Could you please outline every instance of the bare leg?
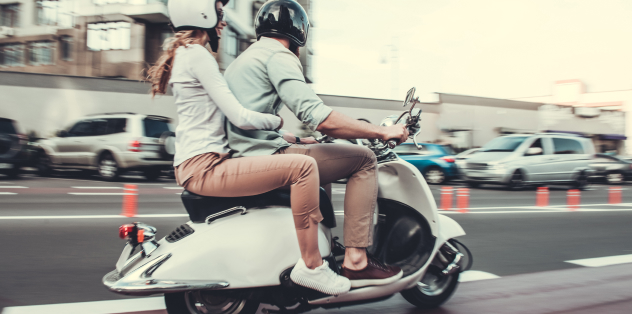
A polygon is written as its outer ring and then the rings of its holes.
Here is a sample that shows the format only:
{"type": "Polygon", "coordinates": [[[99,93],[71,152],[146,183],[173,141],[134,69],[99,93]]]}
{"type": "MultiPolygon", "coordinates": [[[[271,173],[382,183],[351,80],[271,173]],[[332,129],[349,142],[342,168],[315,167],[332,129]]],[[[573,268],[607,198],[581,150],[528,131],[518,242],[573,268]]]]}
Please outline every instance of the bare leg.
{"type": "Polygon", "coordinates": [[[322,265],[322,258],[319,251],[318,244],[318,223],[311,219],[310,220],[310,224],[308,228],[304,229],[297,229],[298,240],[302,258],[309,269],[313,269],[317,267],[322,265]]]}
{"type": "Polygon", "coordinates": [[[348,269],[355,270],[360,270],[364,269],[367,265],[367,257],[366,248],[362,248],[346,247],[345,254],[344,262],[343,263],[343,267],[348,269]]]}

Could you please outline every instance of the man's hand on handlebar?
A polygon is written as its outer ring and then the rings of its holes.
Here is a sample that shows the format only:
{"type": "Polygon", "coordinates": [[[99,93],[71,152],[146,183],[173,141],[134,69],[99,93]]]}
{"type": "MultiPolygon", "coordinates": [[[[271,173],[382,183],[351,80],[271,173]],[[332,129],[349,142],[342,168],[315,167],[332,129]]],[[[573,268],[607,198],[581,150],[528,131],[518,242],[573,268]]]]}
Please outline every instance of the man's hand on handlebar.
{"type": "Polygon", "coordinates": [[[382,135],[381,139],[385,142],[389,140],[396,140],[400,144],[406,141],[409,137],[409,133],[405,125],[397,124],[395,125],[382,127],[383,129],[382,135]]]}

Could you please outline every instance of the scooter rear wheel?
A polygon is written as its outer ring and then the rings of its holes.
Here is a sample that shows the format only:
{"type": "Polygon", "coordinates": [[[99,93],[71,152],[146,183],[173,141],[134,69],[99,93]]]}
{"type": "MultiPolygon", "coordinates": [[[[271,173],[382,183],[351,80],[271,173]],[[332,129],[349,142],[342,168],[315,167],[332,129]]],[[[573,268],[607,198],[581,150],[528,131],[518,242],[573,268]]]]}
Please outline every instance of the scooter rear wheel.
{"type": "Polygon", "coordinates": [[[168,314],[255,314],[259,307],[259,303],[247,299],[238,295],[217,294],[212,291],[186,291],[188,292],[171,293],[165,294],[165,303],[168,314]]]}
{"type": "Polygon", "coordinates": [[[410,303],[422,309],[430,309],[435,308],[447,301],[457,288],[458,284],[459,272],[446,276],[441,275],[439,268],[433,265],[430,265],[428,270],[417,287],[412,288],[401,292],[402,296],[410,303]]]}

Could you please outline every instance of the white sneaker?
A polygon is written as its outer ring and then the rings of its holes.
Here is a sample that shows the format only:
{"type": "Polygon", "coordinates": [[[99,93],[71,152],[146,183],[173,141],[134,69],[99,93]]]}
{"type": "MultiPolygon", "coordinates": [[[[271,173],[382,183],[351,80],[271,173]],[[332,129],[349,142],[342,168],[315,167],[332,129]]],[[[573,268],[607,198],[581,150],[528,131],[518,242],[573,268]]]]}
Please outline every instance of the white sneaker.
{"type": "Polygon", "coordinates": [[[339,275],[329,268],[328,263],[325,259],[322,265],[312,270],[308,268],[301,257],[290,274],[290,277],[293,282],[299,285],[330,295],[340,295],[346,293],[350,290],[351,286],[350,280],[347,278],[339,275]]]}

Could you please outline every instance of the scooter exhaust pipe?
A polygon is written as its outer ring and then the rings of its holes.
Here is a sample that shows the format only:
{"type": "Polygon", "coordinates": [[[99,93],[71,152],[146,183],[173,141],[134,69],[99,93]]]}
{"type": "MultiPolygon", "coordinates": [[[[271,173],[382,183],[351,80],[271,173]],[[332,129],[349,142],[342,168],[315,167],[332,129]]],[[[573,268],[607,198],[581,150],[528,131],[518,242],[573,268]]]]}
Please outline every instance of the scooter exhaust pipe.
{"type": "Polygon", "coordinates": [[[443,265],[448,265],[441,271],[442,275],[447,276],[458,272],[461,268],[459,264],[464,255],[458,251],[459,250],[447,241],[441,248],[437,254],[439,259],[443,265]],[[450,261],[449,257],[452,257],[453,255],[452,261],[450,261]]]}

